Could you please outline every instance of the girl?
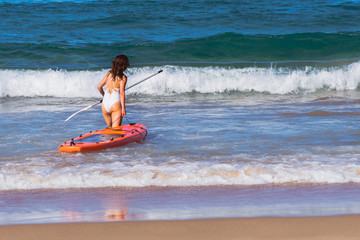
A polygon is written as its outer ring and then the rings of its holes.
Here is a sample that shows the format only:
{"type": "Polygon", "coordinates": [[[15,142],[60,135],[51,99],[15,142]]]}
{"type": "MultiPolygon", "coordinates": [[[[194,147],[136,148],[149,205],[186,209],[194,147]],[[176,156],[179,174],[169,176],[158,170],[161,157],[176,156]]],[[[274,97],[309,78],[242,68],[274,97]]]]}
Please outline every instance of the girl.
{"type": "Polygon", "coordinates": [[[98,86],[99,91],[103,97],[102,106],[102,112],[108,128],[120,126],[122,121],[122,117],[126,117],[125,98],[125,86],[127,81],[127,77],[123,72],[130,66],[129,61],[127,55],[119,55],[112,61],[112,68],[105,76],[101,81],[98,86]],[[103,87],[105,84],[105,92],[103,87]]]}

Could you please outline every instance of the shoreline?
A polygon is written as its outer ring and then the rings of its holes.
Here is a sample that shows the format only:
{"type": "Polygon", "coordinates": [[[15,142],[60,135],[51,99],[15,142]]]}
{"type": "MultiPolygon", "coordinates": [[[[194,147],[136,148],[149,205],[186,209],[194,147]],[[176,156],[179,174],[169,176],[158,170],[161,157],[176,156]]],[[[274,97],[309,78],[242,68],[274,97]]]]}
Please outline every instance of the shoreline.
{"type": "Polygon", "coordinates": [[[350,215],[360,213],[359,198],[359,184],[335,184],[330,185],[307,185],[231,186],[195,187],[164,187],[76,189],[42,190],[16,191],[0,191],[0,225],[68,223],[93,222],[111,222],[115,220],[140,221],[203,219],[260,217],[300,217],[350,215]]]}
{"type": "Polygon", "coordinates": [[[325,239],[329,240],[356,239],[360,236],[360,215],[340,215],[338,216],[302,217],[265,217],[243,218],[224,218],[181,220],[153,221],[131,221],[109,222],[83,223],[30,224],[22,225],[10,225],[0,226],[0,235],[5,239],[19,240],[25,239],[30,240],[35,239],[39,240],[46,239],[58,240],[63,239],[89,240],[102,239],[108,240],[117,239],[170,239],[266,239],[325,239]]]}

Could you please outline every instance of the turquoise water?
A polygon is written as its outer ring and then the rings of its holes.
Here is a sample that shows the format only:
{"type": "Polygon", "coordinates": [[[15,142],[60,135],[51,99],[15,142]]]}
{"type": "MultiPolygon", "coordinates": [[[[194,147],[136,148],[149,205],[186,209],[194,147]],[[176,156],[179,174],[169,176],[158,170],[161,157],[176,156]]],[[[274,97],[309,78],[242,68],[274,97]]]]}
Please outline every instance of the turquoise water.
{"type": "Polygon", "coordinates": [[[0,25],[0,67],[5,68],[42,68],[83,69],[107,67],[115,54],[119,52],[128,54],[133,65],[161,63],[206,63],[294,61],[310,61],[314,60],[329,61],[359,57],[359,16],[360,6],[358,1],[322,1],[272,1],[271,4],[263,1],[0,1],[0,14],[2,18],[0,25]]]}
{"type": "MultiPolygon", "coordinates": [[[[32,222],[31,215],[21,215],[10,203],[15,199],[27,199],[29,193],[46,200],[46,193],[54,194],[54,206],[38,222],[74,221],[61,218],[51,221],[51,215],[67,209],[59,203],[63,188],[75,196],[95,188],[101,188],[111,192],[113,188],[138,189],[141,194],[134,198],[139,200],[152,187],[166,195],[172,192],[192,190],[190,196],[201,199],[202,194],[225,187],[234,200],[230,208],[237,209],[231,216],[254,216],[275,214],[272,207],[280,190],[282,202],[275,210],[282,216],[302,215],[304,209],[311,215],[351,214],[359,213],[357,203],[360,180],[359,122],[360,44],[360,6],[358,1],[272,1],[271,4],[263,1],[0,1],[0,190],[7,200],[0,200],[0,211],[8,216],[0,220],[2,224],[32,222]],[[106,127],[99,106],[77,115],[67,123],[63,121],[73,113],[100,100],[96,86],[109,69],[112,58],[121,53],[129,55],[131,66],[126,72],[129,86],[159,71],[163,72],[126,92],[128,121],[141,123],[148,128],[149,134],[144,144],[130,144],[125,147],[90,153],[66,154],[58,152],[57,148],[61,143],[81,134],[106,127]],[[235,203],[243,191],[256,191],[252,198],[261,198],[260,186],[270,196],[269,201],[250,203],[245,199],[235,203]],[[312,196],[319,189],[326,192],[326,197],[315,196],[316,201],[305,201],[302,196],[312,196]],[[343,198],[337,198],[343,188],[346,193],[343,198]],[[316,202],[316,209],[310,207],[316,202]]],[[[190,203],[186,213],[189,218],[208,217],[223,217],[230,213],[224,199],[202,201],[205,207],[197,214],[190,213],[199,207],[190,203]]],[[[181,201],[172,203],[153,198],[154,205],[139,204],[129,212],[143,208],[162,214],[139,219],[167,219],[178,218],[164,213],[181,206],[181,201]]],[[[23,208],[40,207],[31,201],[23,208]]],[[[116,201],[108,196],[110,202],[116,201]]]]}

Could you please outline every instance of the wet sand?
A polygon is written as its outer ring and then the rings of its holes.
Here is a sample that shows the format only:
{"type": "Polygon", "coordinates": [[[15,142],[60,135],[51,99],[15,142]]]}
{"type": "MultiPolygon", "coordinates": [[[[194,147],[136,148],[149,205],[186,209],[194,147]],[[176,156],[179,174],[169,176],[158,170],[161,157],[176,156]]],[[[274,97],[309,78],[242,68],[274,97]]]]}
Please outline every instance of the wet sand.
{"type": "Polygon", "coordinates": [[[174,239],[248,239],[314,239],[318,240],[322,239],[326,240],[359,239],[360,233],[360,215],[345,215],[341,216],[311,217],[276,217],[254,218],[234,218],[164,221],[134,221],[91,223],[75,223],[12,225],[4,226],[0,226],[0,233],[1,239],[21,240],[25,239],[30,240],[61,240],[66,239],[83,240],[102,239],[106,240],[117,239],[145,239],[149,240],[174,239]]]}
{"type": "Polygon", "coordinates": [[[159,187],[137,188],[118,188],[38,190],[20,191],[0,191],[0,225],[67,223],[96,222],[106,222],[121,219],[128,221],[142,221],[201,219],[268,217],[298,217],[321,216],[351,215],[360,213],[359,199],[360,197],[359,184],[347,184],[317,185],[313,185],[227,186],[197,187],[159,187]]]}

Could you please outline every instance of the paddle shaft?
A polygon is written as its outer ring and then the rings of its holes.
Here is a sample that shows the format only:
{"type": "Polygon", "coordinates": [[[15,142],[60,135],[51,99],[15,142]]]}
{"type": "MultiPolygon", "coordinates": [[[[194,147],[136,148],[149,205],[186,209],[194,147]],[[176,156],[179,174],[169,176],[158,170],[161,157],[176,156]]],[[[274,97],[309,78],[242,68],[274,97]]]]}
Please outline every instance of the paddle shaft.
{"type": "Polygon", "coordinates": [[[126,88],[125,90],[127,90],[145,81],[149,79],[150,78],[151,78],[160,73],[164,71],[163,70],[159,70],[158,72],[140,81],[126,88]]]}
{"type": "MultiPolygon", "coordinates": [[[[85,111],[103,102],[102,101],[101,99],[100,101],[96,103],[86,107],[76,112],[67,118],[64,122],[68,121],[69,120],[77,114],[81,112],[85,111]]],[[[153,77],[162,72],[163,72],[163,70],[159,70],[158,72],[138,82],[126,88],[125,90],[127,90],[147,80],[153,77]]]]}

